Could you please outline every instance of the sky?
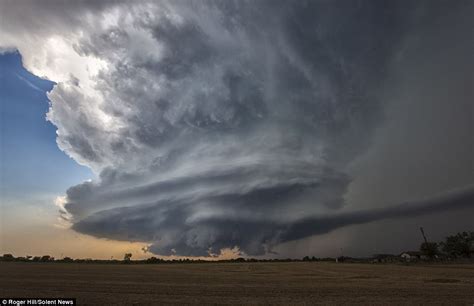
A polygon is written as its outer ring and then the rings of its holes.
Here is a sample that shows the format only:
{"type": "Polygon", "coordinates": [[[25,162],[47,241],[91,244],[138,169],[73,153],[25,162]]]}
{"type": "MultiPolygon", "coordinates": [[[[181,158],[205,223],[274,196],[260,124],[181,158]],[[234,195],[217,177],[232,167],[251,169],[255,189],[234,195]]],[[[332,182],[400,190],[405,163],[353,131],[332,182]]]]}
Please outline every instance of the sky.
{"type": "Polygon", "coordinates": [[[463,230],[474,230],[474,134],[472,32],[473,1],[135,1],[4,1],[0,2],[1,199],[0,252],[20,255],[46,253],[57,256],[108,258],[132,251],[135,259],[153,256],[221,257],[228,256],[276,257],[329,256],[369,256],[375,253],[395,253],[417,249],[422,239],[418,229],[422,225],[432,241],[463,230]]]}

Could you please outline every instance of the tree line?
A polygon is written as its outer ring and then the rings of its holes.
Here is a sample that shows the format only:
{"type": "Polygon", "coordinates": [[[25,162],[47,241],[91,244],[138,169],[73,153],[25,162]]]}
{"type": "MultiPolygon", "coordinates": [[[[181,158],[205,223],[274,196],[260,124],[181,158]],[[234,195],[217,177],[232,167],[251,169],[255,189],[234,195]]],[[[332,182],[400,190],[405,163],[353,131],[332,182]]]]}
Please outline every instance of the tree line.
{"type": "Polygon", "coordinates": [[[445,256],[452,258],[471,258],[474,254],[474,232],[468,232],[464,231],[451,236],[446,237],[444,241],[438,243],[436,242],[423,242],[420,246],[420,252],[424,255],[430,258],[433,258],[440,255],[445,256]]]}
{"type": "MultiPolygon", "coordinates": [[[[5,254],[0,257],[0,261],[42,262],[83,263],[122,263],[129,264],[131,263],[138,264],[142,263],[147,264],[172,263],[197,263],[220,262],[227,262],[231,263],[236,262],[283,262],[306,261],[352,261],[363,262],[368,259],[359,258],[359,259],[341,256],[337,258],[321,258],[306,256],[301,259],[294,259],[290,258],[282,259],[265,259],[245,258],[241,257],[232,259],[220,260],[188,259],[164,259],[155,257],[151,257],[147,259],[131,261],[132,253],[125,253],[123,260],[114,259],[106,260],[86,258],[87,259],[75,259],[68,257],[57,259],[49,255],[35,256],[15,257],[11,254],[5,254]]],[[[474,257],[474,232],[468,232],[464,231],[447,237],[441,242],[423,242],[420,246],[420,253],[430,259],[443,257],[453,259],[466,258],[470,258],[474,257]]]]}

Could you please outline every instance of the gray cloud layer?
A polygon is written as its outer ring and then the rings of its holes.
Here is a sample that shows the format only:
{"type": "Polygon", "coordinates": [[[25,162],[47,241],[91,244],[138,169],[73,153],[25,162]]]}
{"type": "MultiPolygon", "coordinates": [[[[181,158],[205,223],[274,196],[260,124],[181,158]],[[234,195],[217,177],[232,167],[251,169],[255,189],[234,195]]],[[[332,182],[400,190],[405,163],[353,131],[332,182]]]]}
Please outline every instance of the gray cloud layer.
{"type": "MultiPolygon", "coordinates": [[[[69,78],[60,82],[50,94],[51,108],[47,118],[58,127],[58,145],[71,156],[99,173],[98,179],[72,187],[68,191],[63,216],[73,222],[75,231],[112,239],[151,242],[150,250],[156,254],[199,256],[238,246],[245,254],[262,255],[278,243],[327,232],[339,227],[373,221],[378,219],[420,214],[465,202],[463,197],[472,197],[472,193],[441,202],[407,204],[394,208],[354,213],[334,213],[345,205],[344,196],[352,179],[347,173],[348,165],[367,150],[375,130],[382,123],[386,102],[380,92],[389,78],[388,71],[408,34],[421,23],[444,11],[442,2],[435,4],[383,1],[347,2],[205,1],[130,3],[109,2],[98,5],[93,2],[78,3],[82,17],[62,20],[76,11],[75,5],[68,5],[58,12],[57,2],[47,2],[40,16],[55,16],[50,24],[37,17],[31,24],[38,23],[38,35],[55,35],[64,38],[76,55],[100,61],[103,65],[97,74],[84,76],[71,72],[69,78]],[[63,23],[68,25],[65,33],[55,27],[63,23]]],[[[460,12],[468,3],[460,2],[450,10],[460,12]]],[[[14,31],[27,31],[18,26],[11,26],[14,31]]]]}
{"type": "Polygon", "coordinates": [[[188,256],[207,256],[210,252],[214,254],[219,253],[220,249],[238,246],[249,255],[261,255],[269,251],[276,244],[327,233],[339,228],[351,225],[367,223],[384,219],[392,219],[418,216],[451,210],[471,208],[474,202],[474,185],[466,188],[453,191],[423,200],[409,202],[384,208],[342,213],[305,218],[292,222],[282,220],[278,222],[239,216],[229,215],[187,221],[184,217],[188,215],[189,207],[177,207],[176,203],[170,203],[166,209],[162,205],[151,205],[135,207],[116,208],[97,213],[75,224],[73,229],[96,236],[135,241],[157,241],[148,249],[152,252],[164,255],[171,255],[175,253],[188,256]],[[171,237],[161,238],[159,233],[174,233],[171,237]]]}

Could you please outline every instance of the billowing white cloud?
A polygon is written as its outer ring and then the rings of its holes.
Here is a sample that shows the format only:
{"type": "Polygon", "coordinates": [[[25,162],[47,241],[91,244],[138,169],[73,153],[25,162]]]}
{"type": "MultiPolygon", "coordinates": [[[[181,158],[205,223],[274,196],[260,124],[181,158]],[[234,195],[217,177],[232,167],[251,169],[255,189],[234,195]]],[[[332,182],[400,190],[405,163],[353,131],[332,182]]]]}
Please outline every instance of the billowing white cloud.
{"type": "MultiPolygon", "coordinates": [[[[158,254],[203,255],[218,253],[221,249],[238,247],[247,254],[263,254],[292,235],[292,228],[298,228],[298,239],[318,232],[298,225],[344,207],[343,197],[352,178],[347,173],[347,166],[368,147],[374,130],[382,120],[384,104],[378,92],[387,77],[387,69],[398,50],[404,32],[412,27],[414,6],[371,2],[360,4],[313,2],[184,2],[179,1],[143,2],[26,2],[16,3],[5,1],[0,4],[1,15],[0,48],[15,47],[22,53],[26,69],[58,83],[48,95],[52,103],[46,118],[58,127],[58,146],[78,162],[91,168],[98,174],[98,179],[71,187],[61,208],[63,216],[72,222],[75,230],[97,236],[123,240],[151,242],[150,250],[158,254]]],[[[334,222],[342,226],[352,222],[334,222]]]]}

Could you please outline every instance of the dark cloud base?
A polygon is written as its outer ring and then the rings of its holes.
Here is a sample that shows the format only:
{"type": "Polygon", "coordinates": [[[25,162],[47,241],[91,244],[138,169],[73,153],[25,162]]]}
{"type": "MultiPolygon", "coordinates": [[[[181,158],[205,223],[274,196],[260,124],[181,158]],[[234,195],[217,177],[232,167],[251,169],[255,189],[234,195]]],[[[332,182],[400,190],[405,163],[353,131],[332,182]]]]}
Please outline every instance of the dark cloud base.
{"type": "Polygon", "coordinates": [[[302,219],[292,223],[280,222],[263,222],[259,220],[237,219],[229,217],[223,218],[210,218],[193,222],[188,222],[182,217],[186,215],[186,207],[165,211],[158,205],[119,208],[101,212],[91,216],[75,224],[73,228],[78,231],[94,236],[129,241],[156,241],[148,248],[151,252],[163,255],[206,256],[210,254],[218,254],[221,249],[238,247],[242,251],[251,256],[262,255],[270,251],[272,247],[280,243],[304,238],[314,235],[321,235],[346,226],[361,224],[387,219],[404,218],[474,207],[474,185],[463,189],[455,190],[432,198],[404,203],[397,205],[379,209],[349,212],[302,219]],[[174,231],[180,233],[164,245],[160,245],[160,233],[174,231]],[[161,223],[156,222],[157,216],[161,216],[165,221],[161,223]]]}

